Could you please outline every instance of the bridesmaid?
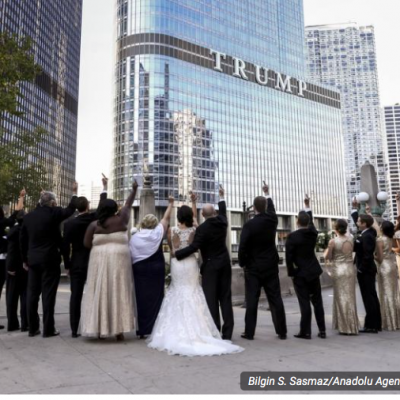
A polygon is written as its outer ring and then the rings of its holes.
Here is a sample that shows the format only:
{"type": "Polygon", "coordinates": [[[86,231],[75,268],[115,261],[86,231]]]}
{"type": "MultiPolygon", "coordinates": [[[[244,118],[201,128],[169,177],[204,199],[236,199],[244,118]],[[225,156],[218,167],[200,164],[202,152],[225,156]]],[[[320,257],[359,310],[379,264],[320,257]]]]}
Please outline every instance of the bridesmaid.
{"type": "Polygon", "coordinates": [[[340,219],[336,222],[335,229],[337,237],[330,240],[325,256],[326,261],[332,261],[332,265],[330,273],[333,283],[334,294],[333,305],[333,329],[337,329],[341,335],[358,335],[359,329],[359,322],[357,313],[356,298],[356,269],[353,262],[353,250],[354,244],[353,237],[347,234],[348,223],[344,220],[340,219]]]}
{"type": "MultiPolygon", "coordinates": [[[[398,275],[400,278],[400,215],[396,217],[396,221],[395,232],[393,240],[393,251],[395,252],[396,256],[396,260],[398,271],[398,275]]],[[[398,212],[400,212],[400,195],[396,193],[396,203],[398,212]]]]}
{"type": "Polygon", "coordinates": [[[394,254],[392,250],[392,243],[395,231],[393,223],[388,221],[384,221],[381,226],[381,230],[382,236],[377,239],[375,258],[378,264],[378,283],[380,303],[382,319],[382,329],[390,331],[400,329],[400,304],[399,291],[398,274],[396,262],[394,254]]]}

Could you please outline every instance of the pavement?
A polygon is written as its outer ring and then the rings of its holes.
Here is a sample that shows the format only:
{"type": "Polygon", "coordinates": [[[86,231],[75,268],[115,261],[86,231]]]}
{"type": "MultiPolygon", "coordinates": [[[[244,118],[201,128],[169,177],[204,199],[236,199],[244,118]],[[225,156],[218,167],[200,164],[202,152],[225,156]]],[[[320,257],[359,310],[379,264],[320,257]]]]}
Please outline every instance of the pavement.
{"type": "MultiPolygon", "coordinates": [[[[331,329],[332,289],[324,289],[323,294],[326,316],[328,338],[324,340],[317,338],[317,328],[313,320],[313,339],[308,341],[294,338],[293,334],[297,333],[300,319],[297,300],[294,296],[284,298],[288,327],[288,340],[282,341],[277,338],[273,328],[270,314],[263,305],[259,311],[258,324],[255,340],[249,341],[239,338],[244,326],[244,308],[234,307],[235,319],[234,342],[246,349],[240,354],[208,357],[193,357],[171,356],[166,353],[147,348],[145,341],[137,339],[134,334],[126,335],[125,342],[117,342],[114,338],[101,341],[93,339],[72,339],[70,334],[68,310],[69,284],[61,284],[59,290],[56,309],[56,326],[61,332],[61,336],[45,339],[39,336],[30,339],[26,333],[0,331],[0,394],[9,394],[184,394],[251,394],[241,390],[239,385],[241,372],[246,371],[400,371],[400,331],[354,336],[341,336],[331,329]]],[[[0,324],[6,325],[4,297],[4,292],[0,302],[0,324]]],[[[363,322],[364,312],[362,302],[358,299],[359,318],[363,322]]]]}

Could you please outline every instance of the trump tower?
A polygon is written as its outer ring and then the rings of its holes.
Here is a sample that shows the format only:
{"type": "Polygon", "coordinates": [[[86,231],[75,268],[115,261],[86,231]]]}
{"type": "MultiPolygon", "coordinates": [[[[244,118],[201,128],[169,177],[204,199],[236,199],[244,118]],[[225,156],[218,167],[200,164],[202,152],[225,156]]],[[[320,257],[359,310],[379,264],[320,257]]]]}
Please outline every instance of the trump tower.
{"type": "Polygon", "coordinates": [[[268,182],[279,218],[277,245],[282,251],[287,234],[295,227],[295,216],[302,207],[305,193],[311,195],[317,229],[328,232],[332,227],[332,220],[347,216],[346,186],[344,168],[340,93],[331,88],[306,81],[305,37],[302,0],[116,0],[116,27],[117,31],[113,157],[113,189],[115,198],[121,201],[127,197],[134,177],[141,183],[147,174],[154,190],[157,211],[160,216],[167,204],[168,195],[173,194],[179,205],[188,201],[188,193],[191,189],[199,195],[199,205],[218,202],[218,189],[220,184],[225,188],[231,233],[228,238],[233,256],[237,250],[240,229],[255,196],[262,194],[263,181],[268,182]]]}

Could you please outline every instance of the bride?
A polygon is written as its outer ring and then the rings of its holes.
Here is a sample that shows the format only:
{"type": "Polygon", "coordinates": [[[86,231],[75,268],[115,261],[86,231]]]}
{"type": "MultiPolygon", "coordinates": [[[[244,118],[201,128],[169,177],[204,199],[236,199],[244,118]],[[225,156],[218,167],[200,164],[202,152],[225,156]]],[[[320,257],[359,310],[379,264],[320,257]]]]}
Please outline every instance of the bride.
{"type": "Polygon", "coordinates": [[[185,205],[179,208],[177,215],[178,226],[168,230],[168,240],[171,251],[171,284],[164,299],[153,330],[148,342],[148,347],[167,352],[171,355],[196,356],[207,356],[242,352],[244,349],[233,344],[229,341],[222,339],[208,308],[204,294],[199,282],[199,268],[194,254],[180,262],[173,256],[177,250],[187,247],[193,240],[197,221],[196,196],[191,193],[192,209],[185,205]]]}

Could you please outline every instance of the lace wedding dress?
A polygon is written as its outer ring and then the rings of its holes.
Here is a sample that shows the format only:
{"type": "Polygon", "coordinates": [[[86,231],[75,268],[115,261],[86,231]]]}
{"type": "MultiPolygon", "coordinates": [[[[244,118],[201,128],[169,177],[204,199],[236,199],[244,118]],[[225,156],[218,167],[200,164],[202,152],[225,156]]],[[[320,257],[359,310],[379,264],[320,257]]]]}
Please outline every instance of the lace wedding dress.
{"type": "MultiPolygon", "coordinates": [[[[176,258],[171,258],[171,283],[164,299],[153,330],[151,336],[147,341],[149,347],[162,351],[166,351],[171,355],[175,354],[186,356],[209,356],[242,352],[244,349],[226,340],[222,340],[211,315],[201,286],[199,282],[199,270],[196,258],[193,255],[179,262],[176,258]]],[[[195,228],[190,228],[182,230],[178,228],[172,228],[171,232],[172,250],[172,257],[177,250],[187,247],[193,239],[195,228]]]]}

